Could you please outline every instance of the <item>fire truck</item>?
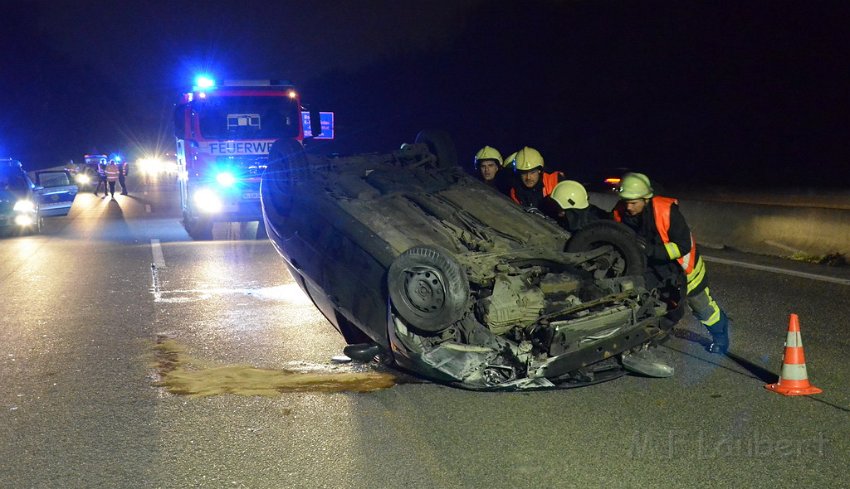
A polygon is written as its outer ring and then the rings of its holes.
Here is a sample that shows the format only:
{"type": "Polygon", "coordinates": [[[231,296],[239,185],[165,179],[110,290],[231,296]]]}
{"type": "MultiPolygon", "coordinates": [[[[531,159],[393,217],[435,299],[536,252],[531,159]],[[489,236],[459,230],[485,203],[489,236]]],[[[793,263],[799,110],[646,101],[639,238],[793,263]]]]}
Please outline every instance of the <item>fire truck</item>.
{"type": "Polygon", "coordinates": [[[183,94],[175,109],[174,119],[179,192],[184,226],[191,238],[198,240],[212,239],[213,224],[217,222],[262,222],[259,187],[262,174],[267,165],[269,149],[276,140],[287,138],[301,142],[305,139],[305,121],[309,138],[333,139],[332,113],[302,112],[300,95],[290,82],[273,80],[250,80],[226,81],[219,86],[212,78],[198,77],[191,91],[183,94]]]}

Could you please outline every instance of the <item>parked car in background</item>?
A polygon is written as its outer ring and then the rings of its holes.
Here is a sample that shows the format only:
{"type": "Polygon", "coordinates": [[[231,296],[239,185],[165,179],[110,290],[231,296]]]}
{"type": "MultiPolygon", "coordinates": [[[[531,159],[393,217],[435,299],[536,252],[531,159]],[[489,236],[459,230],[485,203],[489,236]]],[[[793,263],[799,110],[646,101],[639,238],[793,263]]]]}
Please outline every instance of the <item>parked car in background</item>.
{"type": "Polygon", "coordinates": [[[65,170],[51,170],[39,171],[34,174],[35,181],[25,172],[20,161],[9,158],[0,160],[0,232],[20,234],[37,233],[41,231],[44,217],[68,215],[77,191],[77,186],[72,183],[70,173],[65,170]]]}

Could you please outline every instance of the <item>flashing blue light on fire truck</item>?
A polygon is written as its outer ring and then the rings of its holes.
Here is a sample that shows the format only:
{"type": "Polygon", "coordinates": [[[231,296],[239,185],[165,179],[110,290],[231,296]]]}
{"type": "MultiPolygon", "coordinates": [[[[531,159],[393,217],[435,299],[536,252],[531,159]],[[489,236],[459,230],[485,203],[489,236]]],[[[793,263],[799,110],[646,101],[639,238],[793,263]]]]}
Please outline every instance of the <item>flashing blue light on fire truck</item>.
{"type": "Polygon", "coordinates": [[[214,79],[207,75],[198,75],[195,79],[195,89],[202,89],[200,90],[214,88],[216,84],[214,79]]]}

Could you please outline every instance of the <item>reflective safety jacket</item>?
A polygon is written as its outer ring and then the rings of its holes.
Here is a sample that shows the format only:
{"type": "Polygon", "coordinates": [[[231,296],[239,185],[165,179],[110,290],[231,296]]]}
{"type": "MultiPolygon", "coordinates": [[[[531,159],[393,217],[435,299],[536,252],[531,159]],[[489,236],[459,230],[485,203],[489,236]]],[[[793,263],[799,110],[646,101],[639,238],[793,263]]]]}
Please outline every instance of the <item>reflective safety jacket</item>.
{"type": "Polygon", "coordinates": [[[541,202],[553,192],[554,188],[563,178],[562,172],[553,172],[551,173],[542,173],[539,181],[533,188],[529,189],[524,187],[521,182],[516,183],[510,190],[509,195],[514,202],[524,207],[533,207],[540,208],[541,202]]]}
{"type": "Polygon", "coordinates": [[[656,196],[648,200],[647,206],[639,217],[631,217],[626,214],[624,201],[620,201],[613,210],[614,219],[627,225],[647,241],[647,254],[649,264],[675,260],[686,274],[688,295],[696,294],[706,287],[704,262],[697,252],[694,238],[678,207],[678,201],[673,198],[656,196]]]}
{"type": "Polygon", "coordinates": [[[117,181],[119,176],[120,171],[117,165],[111,164],[106,166],[105,173],[107,181],[117,181]]]}

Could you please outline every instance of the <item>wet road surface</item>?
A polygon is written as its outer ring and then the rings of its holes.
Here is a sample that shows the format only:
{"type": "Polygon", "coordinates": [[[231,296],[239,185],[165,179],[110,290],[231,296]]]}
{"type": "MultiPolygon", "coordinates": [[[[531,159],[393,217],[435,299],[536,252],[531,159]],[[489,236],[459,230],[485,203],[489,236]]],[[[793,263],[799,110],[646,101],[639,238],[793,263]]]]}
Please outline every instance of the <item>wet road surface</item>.
{"type": "MultiPolygon", "coordinates": [[[[131,194],[112,201],[81,193],[68,219],[50,219],[43,235],[0,239],[0,269],[3,317],[0,324],[0,487],[113,487],[283,487],[494,488],[539,487],[845,487],[846,460],[850,459],[850,398],[846,327],[850,322],[850,285],[709,261],[708,265],[713,294],[733,319],[733,349],[728,357],[710,356],[702,350],[708,335],[688,316],[662,351],[678,371],[672,379],[652,379],[632,376],[590,387],[564,391],[521,393],[475,393],[427,383],[389,382],[376,389],[328,388],[325,375],[356,376],[348,388],[393,373],[330,360],[341,352],[344,342],[296,286],[268,241],[251,239],[252,226],[218,227],[214,242],[191,242],[181,227],[173,186],[164,181],[145,186],[131,179],[131,194]],[[767,391],[761,385],[777,379],[790,312],[799,314],[809,376],[824,394],[790,399],[767,391]],[[166,376],[178,370],[202,385],[170,390],[166,376]],[[316,377],[290,389],[277,389],[282,372],[316,377]]],[[[758,257],[766,266],[830,273],[828,269],[758,257]]],[[[749,258],[705,251],[733,261],[749,258]]]]}

